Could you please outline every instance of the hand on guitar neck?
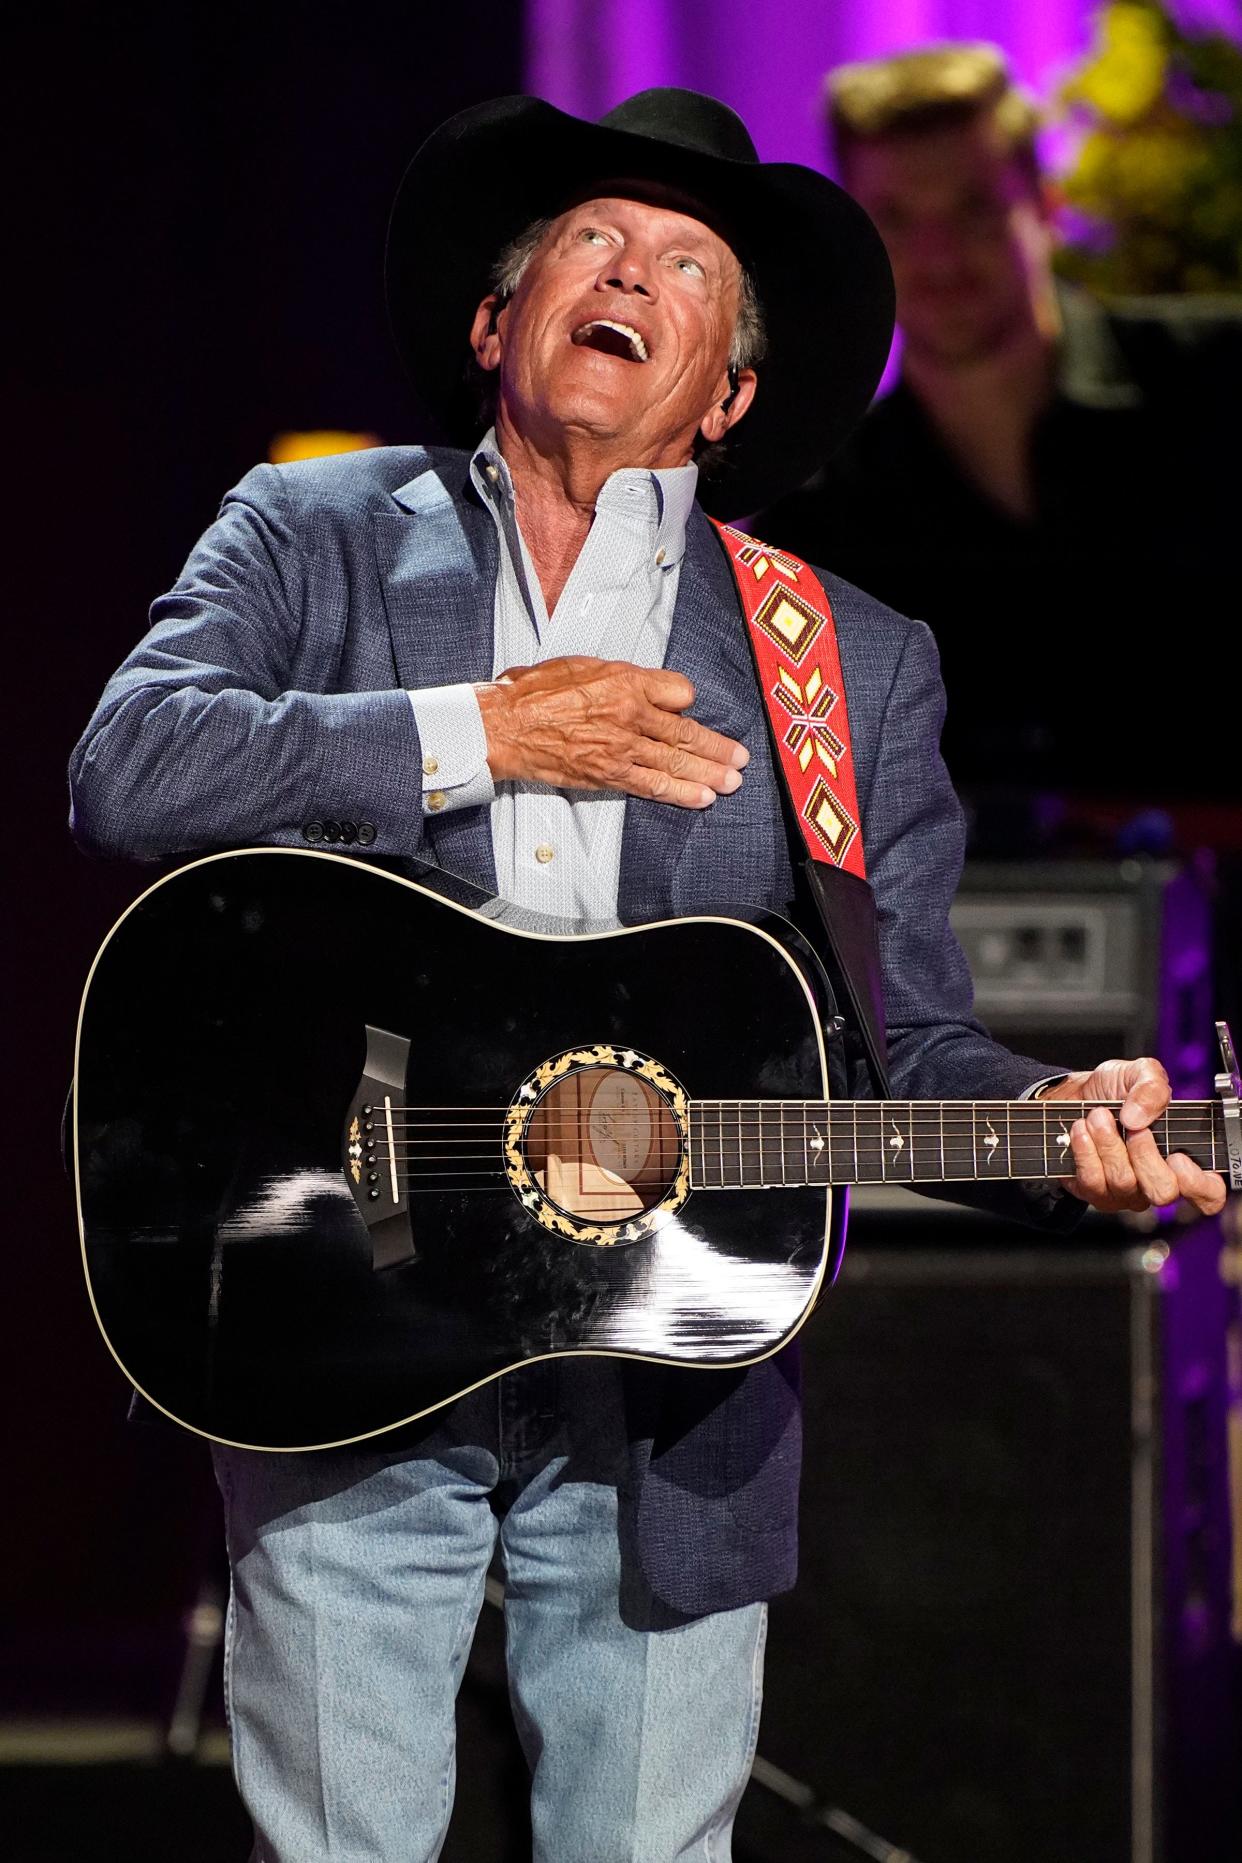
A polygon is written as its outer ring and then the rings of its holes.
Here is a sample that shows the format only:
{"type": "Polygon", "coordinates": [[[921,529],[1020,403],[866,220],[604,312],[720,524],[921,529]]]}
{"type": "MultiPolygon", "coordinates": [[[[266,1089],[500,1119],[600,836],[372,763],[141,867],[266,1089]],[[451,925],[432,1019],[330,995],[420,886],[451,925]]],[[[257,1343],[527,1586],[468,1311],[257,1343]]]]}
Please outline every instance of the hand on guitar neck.
{"type": "Polygon", "coordinates": [[[1151,1056],[1134,1059],[1106,1061],[1091,1072],[1077,1072],[1043,1091],[1039,1099],[1122,1102],[1117,1117],[1100,1106],[1072,1123],[1071,1140],[1077,1175],[1062,1182],[1065,1189],[1100,1212],[1140,1211],[1184,1199],[1203,1215],[1216,1215],[1225,1203],[1226,1187],[1221,1175],[1206,1170],[1182,1153],[1162,1155],[1149,1128],[1171,1102],[1171,1086],[1163,1065],[1151,1056]]]}

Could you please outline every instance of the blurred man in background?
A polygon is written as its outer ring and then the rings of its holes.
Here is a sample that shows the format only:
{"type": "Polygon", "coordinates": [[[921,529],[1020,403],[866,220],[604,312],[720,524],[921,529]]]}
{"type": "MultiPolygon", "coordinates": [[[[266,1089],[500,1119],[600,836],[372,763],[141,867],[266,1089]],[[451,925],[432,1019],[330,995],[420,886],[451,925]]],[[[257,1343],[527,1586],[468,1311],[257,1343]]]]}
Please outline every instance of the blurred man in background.
{"type": "Polygon", "coordinates": [[[1105,306],[1053,279],[1054,198],[1038,167],[1036,110],[990,45],[949,45],[840,68],[828,80],[829,126],[844,183],[877,222],[893,261],[903,345],[901,380],[815,480],[755,520],[761,536],[837,569],[894,607],[928,621],[940,647],[950,705],[943,747],[953,777],[969,791],[1055,789],[1135,797],[1136,802],[1242,796],[1239,753],[1225,673],[1237,622],[1237,480],[1231,468],[1242,385],[1242,306],[1223,299],[1137,299],[1105,306]]]}

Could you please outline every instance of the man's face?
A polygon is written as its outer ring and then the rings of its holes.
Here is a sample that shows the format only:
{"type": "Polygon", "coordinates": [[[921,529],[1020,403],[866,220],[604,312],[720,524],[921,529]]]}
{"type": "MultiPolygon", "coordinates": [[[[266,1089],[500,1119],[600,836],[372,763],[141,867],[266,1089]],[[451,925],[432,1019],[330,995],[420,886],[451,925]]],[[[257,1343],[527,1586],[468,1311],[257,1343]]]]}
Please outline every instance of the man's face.
{"type": "Polygon", "coordinates": [[[1028,170],[1005,149],[992,118],[985,118],[950,128],[859,143],[849,150],[845,184],[873,218],[887,246],[895,276],[898,318],[909,354],[944,367],[973,363],[998,350],[1035,321],[1036,308],[1050,289],[1051,230],[1047,204],[1028,170]]]}
{"type": "MultiPolygon", "coordinates": [[[[718,406],[729,395],[728,360],[738,310],[740,267],[731,249],[705,224],[681,212],[621,197],[587,201],[556,218],[536,249],[513,296],[499,313],[495,335],[486,335],[491,298],[480,307],[471,336],[484,367],[500,367],[500,416],[533,440],[571,429],[608,443],[623,442],[636,464],[669,465],[687,461],[698,432],[714,441],[730,423],[718,406]]],[[[739,418],[753,391],[753,373],[747,371],[731,415],[739,418]]]]}

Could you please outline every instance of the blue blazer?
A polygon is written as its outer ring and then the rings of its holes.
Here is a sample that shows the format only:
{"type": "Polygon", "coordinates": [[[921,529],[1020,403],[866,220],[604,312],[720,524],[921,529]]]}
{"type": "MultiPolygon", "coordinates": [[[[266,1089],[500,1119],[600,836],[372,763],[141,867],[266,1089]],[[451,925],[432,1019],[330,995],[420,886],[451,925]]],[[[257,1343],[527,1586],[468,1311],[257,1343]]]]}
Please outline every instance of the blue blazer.
{"type": "MultiPolygon", "coordinates": [[[[307,825],[330,820],[359,825],[371,853],[429,861],[492,891],[496,882],[486,808],[423,818],[419,734],[405,690],[491,677],[498,542],[493,521],[473,491],[465,452],[402,446],[251,472],[227,498],[172,590],[153,605],[151,630],[112,677],[71,761],[72,828],[88,850],[149,860],[234,844],[307,845],[307,825]]],[[[820,571],[834,609],[847,697],[869,879],[875,895],[893,1089],[900,1098],[1014,1097],[1048,1070],[993,1043],[972,1016],[970,975],[947,921],[965,847],[961,811],[937,750],[945,703],[932,635],[839,579],[820,571]]],[[[800,1436],[796,1347],[738,1373],[626,1368],[633,1469],[623,1518],[648,1585],[674,1611],[696,1614],[770,1596],[794,1583],[800,1436]]],[[[626,807],[618,907],[626,921],[720,908],[723,897],[787,910],[794,887],[777,786],[732,570],[713,527],[697,508],[690,521],[666,660],[694,682],[696,719],[746,743],[752,757],[743,786],[702,813],[631,798],[626,807]]],[[[989,1205],[1060,1229],[1078,1213],[1047,1186],[988,1186],[989,1205]]]]}

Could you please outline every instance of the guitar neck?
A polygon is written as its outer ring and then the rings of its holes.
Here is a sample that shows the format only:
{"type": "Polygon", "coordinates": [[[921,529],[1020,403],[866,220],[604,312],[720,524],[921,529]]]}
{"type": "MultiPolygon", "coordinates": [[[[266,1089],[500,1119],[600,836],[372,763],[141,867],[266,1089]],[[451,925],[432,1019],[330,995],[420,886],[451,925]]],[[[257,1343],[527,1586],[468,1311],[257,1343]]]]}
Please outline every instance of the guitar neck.
{"type": "MultiPolygon", "coordinates": [[[[1073,1177],[1070,1125],[1098,1104],[1116,1114],[1120,1103],[1055,1101],[864,1101],[700,1100],[690,1106],[691,1180],[695,1189],[970,1181],[1073,1177]]],[[[1207,1169],[1227,1169],[1227,1149],[1220,1101],[1175,1101],[1151,1128],[1161,1153],[1182,1152],[1207,1169]]]]}

